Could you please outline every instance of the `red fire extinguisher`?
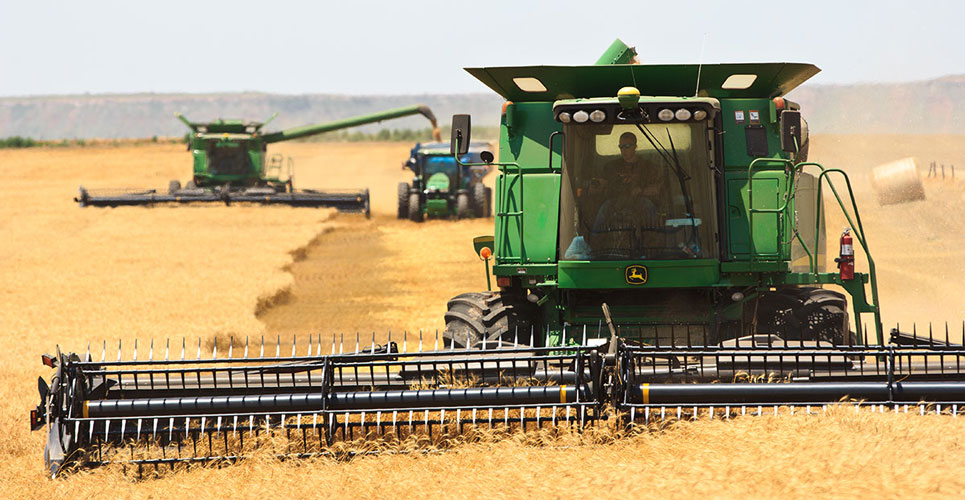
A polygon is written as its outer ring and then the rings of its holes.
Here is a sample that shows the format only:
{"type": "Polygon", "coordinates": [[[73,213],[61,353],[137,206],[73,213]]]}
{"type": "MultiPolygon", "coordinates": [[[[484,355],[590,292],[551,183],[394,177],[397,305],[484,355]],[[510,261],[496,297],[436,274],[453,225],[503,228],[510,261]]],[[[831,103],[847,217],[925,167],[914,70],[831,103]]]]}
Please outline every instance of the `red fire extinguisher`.
{"type": "Polygon", "coordinates": [[[845,228],[840,239],[840,257],[834,260],[838,265],[841,280],[850,280],[854,279],[854,256],[853,241],[850,232],[850,228],[845,228]]]}

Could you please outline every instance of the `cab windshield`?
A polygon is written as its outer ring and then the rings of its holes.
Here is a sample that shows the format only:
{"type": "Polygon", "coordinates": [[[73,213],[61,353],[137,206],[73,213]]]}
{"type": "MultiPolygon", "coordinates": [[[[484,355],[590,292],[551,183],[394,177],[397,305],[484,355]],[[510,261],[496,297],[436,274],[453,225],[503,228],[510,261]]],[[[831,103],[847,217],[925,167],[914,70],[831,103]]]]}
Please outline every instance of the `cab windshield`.
{"type": "Polygon", "coordinates": [[[714,181],[709,147],[711,136],[705,123],[671,123],[667,124],[598,124],[564,124],[565,141],[560,220],[560,254],[563,260],[624,260],[713,258],[717,256],[714,181]]]}
{"type": "Polygon", "coordinates": [[[239,144],[225,141],[210,142],[208,146],[208,168],[211,173],[215,175],[243,175],[249,172],[249,167],[247,150],[239,144]]]}

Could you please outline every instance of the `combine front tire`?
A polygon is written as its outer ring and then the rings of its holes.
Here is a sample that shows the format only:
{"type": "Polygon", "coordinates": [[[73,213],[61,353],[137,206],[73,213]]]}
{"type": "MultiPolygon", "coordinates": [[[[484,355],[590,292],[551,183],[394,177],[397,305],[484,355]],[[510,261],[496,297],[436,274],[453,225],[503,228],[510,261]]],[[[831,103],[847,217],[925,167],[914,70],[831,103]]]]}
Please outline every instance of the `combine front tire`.
{"type": "Polygon", "coordinates": [[[170,195],[174,195],[179,191],[181,190],[181,184],[179,180],[171,180],[169,183],[169,193],[170,195]]]}
{"type": "Polygon", "coordinates": [[[421,205],[419,193],[411,193],[408,197],[408,218],[414,222],[423,222],[424,216],[421,205]]]}
{"type": "Polygon", "coordinates": [[[478,218],[487,217],[486,212],[488,204],[487,195],[487,188],[480,182],[478,182],[472,186],[472,205],[474,216],[478,218]]]}
{"type": "Polygon", "coordinates": [[[410,189],[408,183],[402,182],[398,184],[398,213],[397,215],[398,219],[404,219],[407,217],[408,213],[410,189]]]}
{"type": "Polygon", "coordinates": [[[445,345],[450,346],[494,349],[501,341],[504,346],[512,345],[514,341],[525,345],[542,341],[534,333],[533,319],[537,315],[536,307],[522,296],[517,294],[498,292],[473,292],[459,295],[451,299],[447,304],[448,310],[445,315],[446,329],[443,334],[445,345]]]}
{"type": "Polygon", "coordinates": [[[470,217],[469,196],[465,193],[458,193],[456,201],[456,214],[458,219],[462,219],[470,217]]]}

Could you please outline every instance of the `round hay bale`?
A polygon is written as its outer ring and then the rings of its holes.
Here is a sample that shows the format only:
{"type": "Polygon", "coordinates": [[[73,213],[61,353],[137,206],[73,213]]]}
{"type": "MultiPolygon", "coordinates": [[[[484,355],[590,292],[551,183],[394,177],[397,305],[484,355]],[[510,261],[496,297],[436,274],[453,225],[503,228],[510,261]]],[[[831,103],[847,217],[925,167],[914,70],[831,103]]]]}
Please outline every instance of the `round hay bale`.
{"type": "Polygon", "coordinates": [[[877,166],[871,171],[871,184],[877,195],[878,200],[881,205],[903,203],[925,199],[924,189],[919,174],[919,163],[917,159],[909,157],[877,166]]]}

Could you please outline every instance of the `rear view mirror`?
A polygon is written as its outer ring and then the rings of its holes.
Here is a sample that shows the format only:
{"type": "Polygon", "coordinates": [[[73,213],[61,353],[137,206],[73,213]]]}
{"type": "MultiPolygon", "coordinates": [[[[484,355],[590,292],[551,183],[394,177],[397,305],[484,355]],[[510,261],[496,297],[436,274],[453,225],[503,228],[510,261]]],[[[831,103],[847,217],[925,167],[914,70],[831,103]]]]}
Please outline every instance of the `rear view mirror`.
{"type": "Polygon", "coordinates": [[[462,115],[452,115],[451,132],[450,153],[454,155],[463,155],[468,154],[471,130],[471,118],[467,113],[462,115]]]}
{"type": "Polygon", "coordinates": [[[481,151],[480,156],[481,160],[486,163],[492,163],[494,159],[494,155],[492,152],[488,151],[481,151]]]}
{"type": "Polygon", "coordinates": [[[801,115],[800,111],[790,110],[786,110],[780,113],[780,122],[781,130],[780,134],[782,150],[786,152],[797,153],[802,144],[802,138],[801,115]]]}

